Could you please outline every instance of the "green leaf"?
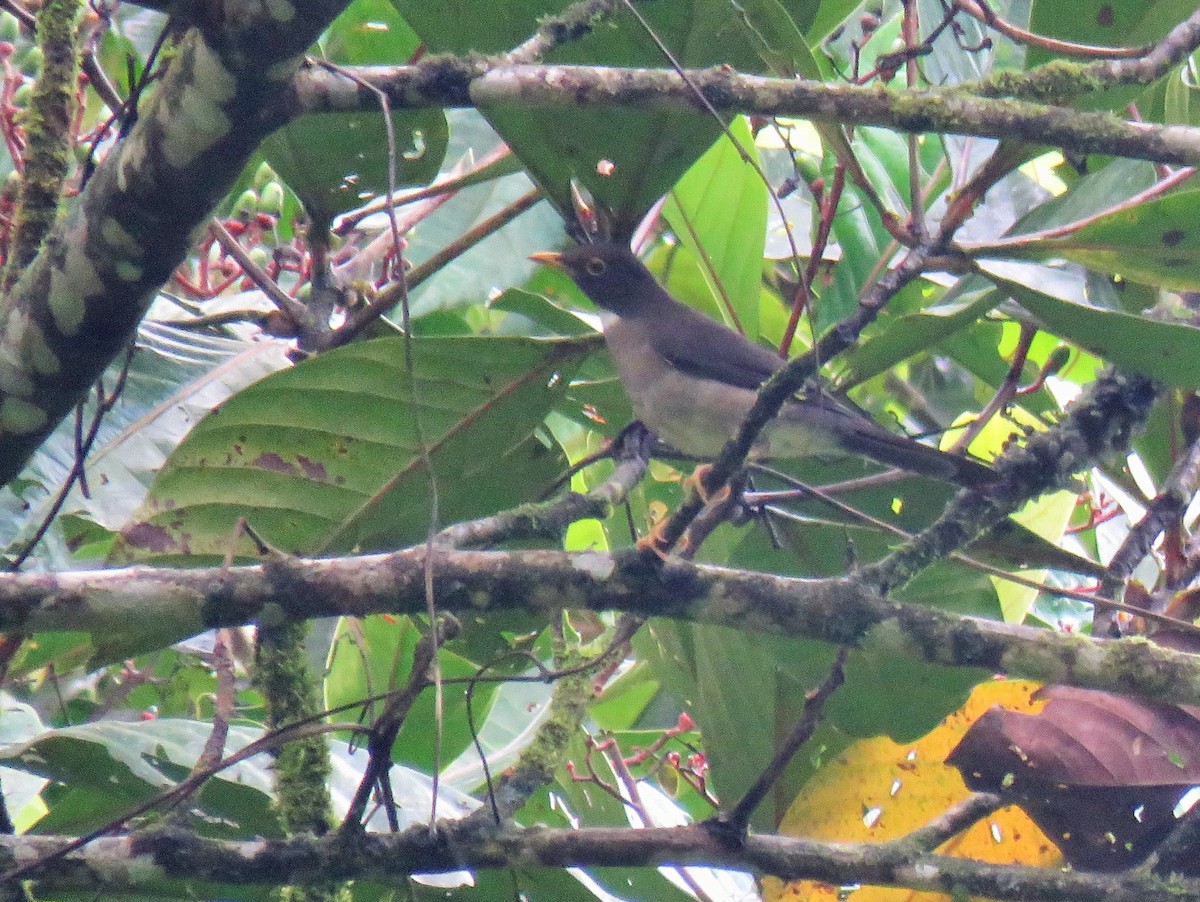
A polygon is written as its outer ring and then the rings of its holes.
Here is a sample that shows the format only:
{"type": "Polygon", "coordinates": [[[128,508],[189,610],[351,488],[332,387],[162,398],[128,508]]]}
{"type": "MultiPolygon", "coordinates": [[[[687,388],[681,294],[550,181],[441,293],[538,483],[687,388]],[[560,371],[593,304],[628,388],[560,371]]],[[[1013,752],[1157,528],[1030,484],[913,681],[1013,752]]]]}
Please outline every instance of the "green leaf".
{"type": "MultiPolygon", "coordinates": [[[[781,77],[801,77],[818,80],[822,77],[819,65],[794,17],[780,0],[742,0],[731,5],[744,26],[746,36],[772,74],[781,77]]],[[[808,2],[791,2],[795,14],[810,19],[819,4],[808,2]]]]}
{"type": "Polygon", "coordinates": [[[400,61],[409,60],[421,43],[416,34],[400,16],[391,0],[353,0],[332,24],[318,45],[329,59],[341,65],[353,66],[368,65],[393,65],[400,61]]]}
{"type": "Polygon", "coordinates": [[[1083,347],[1116,364],[1140,372],[1178,387],[1190,390],[1200,383],[1200,329],[1188,325],[1157,321],[1117,311],[1101,310],[1086,304],[1080,281],[1046,266],[1015,261],[979,260],[979,267],[987,276],[1056,334],[1083,347]]]}
{"type": "MultiPolygon", "coordinates": [[[[834,269],[832,283],[825,287],[813,286],[819,293],[816,302],[816,329],[818,333],[839,322],[857,308],[859,295],[891,240],[874,208],[853,185],[847,183],[832,222],[831,238],[841,250],[841,257],[834,269]]],[[[827,184],[831,184],[834,159],[828,152],[822,168],[827,184]]]]}
{"type": "Polygon", "coordinates": [[[856,0],[822,0],[818,4],[807,0],[793,0],[789,5],[794,8],[793,18],[808,34],[814,46],[820,45],[834,30],[843,24],[846,20],[861,4],[856,0]]]}
{"type": "MultiPolygon", "coordinates": [[[[200,422],[165,464],[138,515],[122,530],[111,560],[161,563],[219,561],[231,553],[251,560],[257,555],[255,543],[234,528],[241,517],[273,547],[305,555],[396,548],[422,539],[428,531],[430,475],[415,436],[419,420],[439,490],[441,524],[489,514],[528,500],[561,473],[567,463],[555,444],[531,433],[560,399],[577,365],[598,345],[595,338],[547,341],[517,337],[417,338],[413,344],[418,408],[414,418],[402,339],[390,337],[344,347],[275,374],[240,393],[200,422]]],[[[111,659],[178,640],[180,624],[162,623],[157,633],[132,616],[128,631],[97,637],[102,658],[111,659]]]]}
{"type": "MultiPolygon", "coordinates": [[[[1099,46],[1120,47],[1139,47],[1162,37],[1170,27],[1185,19],[1196,10],[1194,0],[1073,0],[1069,15],[1065,15],[1062,3],[1055,0],[1033,0],[1030,13],[1029,29],[1035,33],[1046,37],[1099,46]]],[[[1054,51],[1037,45],[1029,48],[1027,63],[1031,67],[1055,58],[1054,51]]]]}
{"type": "Polygon", "coordinates": [[[603,731],[627,730],[633,727],[660,690],[661,685],[652,669],[643,662],[639,662],[606,687],[603,694],[588,710],[592,719],[603,731]]]}
{"type": "Polygon", "coordinates": [[[513,314],[521,318],[524,334],[536,334],[543,333],[547,336],[561,336],[594,335],[596,330],[576,314],[555,304],[544,295],[516,288],[506,291],[487,305],[489,310],[513,314]]]}
{"type": "MultiPolygon", "coordinates": [[[[311,217],[327,222],[337,215],[357,207],[388,191],[389,147],[386,124],[381,113],[317,113],[300,117],[265,138],[260,151],[272,168],[300,198],[311,217]]],[[[424,185],[437,175],[446,151],[449,134],[444,114],[439,110],[431,109],[393,113],[395,185],[424,185]]]]}
{"type": "Polygon", "coordinates": [[[486,757],[487,767],[486,771],[474,744],[443,768],[442,782],[464,792],[474,793],[485,787],[491,776],[513,765],[522,751],[535,739],[548,714],[552,689],[545,682],[506,682],[498,686],[486,718],[478,729],[478,744],[486,757]]]}
{"type": "MultiPolygon", "coordinates": [[[[1052,548],[1062,537],[1069,523],[1077,501],[1076,494],[1059,490],[1032,501],[1014,515],[1014,520],[1031,532],[1025,533],[1052,548]]],[[[1037,599],[1040,590],[992,576],[1006,623],[1022,623],[1037,599]]],[[[1048,573],[1045,569],[1021,571],[1022,576],[1035,582],[1044,582],[1048,573]]]]}
{"type": "Polygon", "coordinates": [[[540,18],[548,14],[560,12],[567,4],[561,0],[489,0],[485,15],[476,0],[440,0],[435,5],[421,0],[393,0],[394,4],[409,25],[434,52],[460,55],[471,52],[499,53],[508,51],[532,35],[540,18]]]}
{"type": "MultiPolygon", "coordinates": [[[[407,685],[411,675],[414,649],[422,634],[410,618],[375,615],[363,618],[341,618],[330,651],[324,684],[326,707],[332,708],[407,685]]],[[[430,774],[439,762],[435,759],[436,731],[442,730],[442,762],[458,755],[472,743],[466,715],[466,688],[460,683],[447,686],[443,695],[443,720],[439,724],[433,691],[422,692],[411,708],[392,748],[392,760],[430,774]]],[[[478,665],[443,648],[439,653],[442,676],[446,679],[467,678],[477,674],[478,665]]],[[[476,687],[472,701],[472,711],[477,723],[486,717],[497,684],[482,683],[476,687]]],[[[356,708],[338,716],[342,722],[373,722],[387,702],[375,702],[367,714],[356,708]]]]}
{"type": "Polygon", "coordinates": [[[544,340],[494,337],[418,338],[413,341],[416,413],[412,409],[403,338],[390,337],[339,348],[261,380],[212,412],[192,432],[164,466],[139,517],[123,530],[116,559],[165,559],[237,552],[254,557],[253,545],[244,537],[234,543],[233,526],[242,515],[265,540],[284,550],[301,554],[390,548],[421,539],[427,532],[428,473],[416,439],[419,424],[439,486],[442,523],[499,510],[526,496],[559,466],[557,453],[529,435],[560,397],[577,365],[598,345],[595,339],[544,340]]]}
{"type": "Polygon", "coordinates": [[[761,265],[765,242],[767,191],[761,176],[743,156],[757,164],[758,156],[747,120],[738,116],[731,125],[729,134],[724,136],[693,165],[670,193],[662,214],[679,240],[701,263],[700,269],[727,324],[740,323],[745,333],[753,339],[758,335],[757,318],[761,281],[761,265]]]}
{"type": "Polygon", "coordinates": [[[1152,163],[1138,160],[1117,159],[1097,169],[1089,172],[1073,183],[1068,191],[1039,205],[1025,215],[1011,231],[1014,237],[1070,224],[1105,214],[1110,208],[1153,186],[1158,178],[1152,163]]]}
{"type": "MultiPolygon", "coordinates": [[[[57,785],[57,798],[50,814],[38,823],[38,832],[86,833],[185,779],[202,752],[213,725],[199,721],[160,720],[140,722],[105,721],[45,732],[24,744],[5,748],[0,757],[8,766],[47,778],[57,785]]],[[[206,836],[283,836],[282,826],[271,803],[269,759],[264,755],[239,763],[215,776],[189,798],[188,811],[201,814],[190,825],[206,836]]],[[[237,751],[262,735],[262,731],[239,726],[230,726],[226,752],[237,751]]]]}
{"type": "MultiPolygon", "coordinates": [[[[695,682],[692,713],[700,728],[710,760],[716,793],[727,804],[733,804],[753,783],[771,759],[778,735],[787,729],[806,692],[816,687],[832,659],[834,647],[813,642],[798,642],[705,625],[679,624],[680,632],[686,635],[695,682]]],[[[772,828],[786,803],[782,795],[773,792],[772,799],[780,808],[773,810],[772,800],[766,801],[754,819],[757,824],[772,828]]]]}
{"type": "MultiPolygon", "coordinates": [[[[135,722],[105,721],[44,732],[23,744],[5,746],[0,757],[7,767],[51,780],[42,797],[52,799],[51,813],[37,823],[36,832],[81,835],[127,813],[135,805],[171,789],[187,778],[201,755],[214,726],[210,723],[179,718],[135,722]]],[[[198,834],[223,838],[282,837],[283,830],[273,799],[273,759],[263,752],[221,771],[188,796],[188,805],[175,811],[198,834]]],[[[397,797],[408,801],[397,809],[402,829],[429,817],[430,779],[408,768],[393,767],[390,775],[397,797]]],[[[337,808],[343,809],[357,787],[366,755],[361,749],[356,753],[344,742],[332,741],[329,748],[335,763],[331,789],[337,808]]],[[[442,785],[438,811],[452,818],[478,807],[478,803],[458,791],[442,785]]],[[[263,730],[242,725],[231,725],[224,751],[230,756],[263,737],[263,730]]],[[[380,827],[384,818],[376,817],[371,826],[380,827]]]]}
{"type": "MultiPolygon", "coordinates": [[[[1048,38],[1097,46],[1138,48],[1155,43],[1173,27],[1195,12],[1194,0],[1072,0],[1069,15],[1065,14],[1065,6],[1058,0],[1033,0],[1030,10],[1029,29],[1034,33],[1048,38]]],[[[1091,109],[1118,109],[1133,100],[1143,88],[1137,85],[1130,85],[1072,97],[1075,106],[1091,109]]],[[[1049,47],[1029,46],[1026,55],[1026,65],[1031,68],[1062,57],[1049,47]]]]}
{"type": "MultiPolygon", "coordinates": [[[[566,103],[540,108],[492,101],[481,95],[477,103],[561,213],[573,219],[570,185],[576,179],[612,214],[617,237],[629,236],[640,219],[720,134],[720,126],[708,111],[617,108],[577,108],[566,103]]],[[[728,0],[674,0],[639,6],[638,11],[680,65],[691,69],[728,63],[741,71],[769,72],[760,55],[762,41],[731,8],[728,0]]],[[[534,33],[538,16],[565,5],[514,0],[489,4],[486,18],[473,3],[438,4],[436,10],[415,0],[400,0],[399,7],[409,23],[434,52],[504,52],[534,33]]],[[[628,10],[621,8],[579,40],[565,44],[548,54],[544,62],[616,66],[665,67],[671,64],[647,30],[628,10]]]]}
{"type": "Polygon", "coordinates": [[[852,386],[886,372],[899,363],[915,355],[929,350],[956,333],[968,327],[1003,299],[986,279],[975,276],[967,276],[957,281],[936,306],[920,313],[889,319],[886,329],[873,332],[869,338],[840,355],[838,361],[845,369],[842,380],[852,386]]]}
{"type": "Polygon", "coordinates": [[[1194,126],[1200,123],[1200,95],[1197,91],[1196,80],[1196,58],[1194,54],[1185,62],[1183,71],[1176,77],[1167,79],[1164,86],[1164,124],[1194,126]]]}
{"type": "Polygon", "coordinates": [[[1033,236],[1025,243],[999,243],[990,253],[998,250],[1006,256],[1043,260],[1062,257],[1090,268],[1136,281],[1178,290],[1200,290],[1200,229],[1196,224],[1195,212],[1200,202],[1200,190],[1179,191],[1104,215],[1063,236],[1045,237],[1033,236]]]}
{"type": "Polygon", "coordinates": [[[481,109],[527,167],[529,173],[569,222],[573,216],[569,193],[572,180],[582,184],[612,216],[614,235],[629,236],[642,217],[720,133],[715,123],[699,114],[679,111],[650,113],[628,108],[548,109],[483,105],[481,109]],[[597,171],[610,165],[613,174],[601,177],[597,171]]]}
{"type": "Polygon", "coordinates": [[[992,674],[976,669],[932,665],[922,660],[913,639],[903,634],[896,624],[889,622],[874,627],[847,660],[845,685],[830,700],[826,713],[832,723],[849,735],[859,737],[887,735],[898,742],[912,741],[928,732],[944,717],[962,705],[973,686],[989,678],[992,674]]]}

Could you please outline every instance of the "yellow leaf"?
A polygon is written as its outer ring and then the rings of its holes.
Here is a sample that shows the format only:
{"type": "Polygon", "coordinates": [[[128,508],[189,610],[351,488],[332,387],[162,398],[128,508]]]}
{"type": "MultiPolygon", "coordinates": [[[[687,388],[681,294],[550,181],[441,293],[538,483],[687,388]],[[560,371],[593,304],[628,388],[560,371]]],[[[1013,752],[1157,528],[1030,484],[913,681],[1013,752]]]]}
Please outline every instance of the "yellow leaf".
{"type": "MultiPolygon", "coordinates": [[[[789,810],[780,827],[781,834],[828,841],[881,843],[902,837],[925,824],[970,794],[957,771],[943,761],[973,722],[993,704],[1024,712],[1036,712],[1043,704],[1030,699],[1038,684],[1022,681],[998,680],[977,686],[966,704],[915,743],[901,745],[884,736],[855,742],[808,782],[789,810]]],[[[1058,865],[1063,859],[1055,846],[1021,810],[1010,806],[984,819],[937,849],[942,853],[994,863],[1019,863],[1036,866],[1058,865]]],[[[783,882],[769,877],[763,882],[766,902],[805,901],[837,900],[840,888],[808,881],[783,882]]],[[[949,902],[950,896],[900,889],[866,887],[853,893],[853,902],[949,902]]]]}

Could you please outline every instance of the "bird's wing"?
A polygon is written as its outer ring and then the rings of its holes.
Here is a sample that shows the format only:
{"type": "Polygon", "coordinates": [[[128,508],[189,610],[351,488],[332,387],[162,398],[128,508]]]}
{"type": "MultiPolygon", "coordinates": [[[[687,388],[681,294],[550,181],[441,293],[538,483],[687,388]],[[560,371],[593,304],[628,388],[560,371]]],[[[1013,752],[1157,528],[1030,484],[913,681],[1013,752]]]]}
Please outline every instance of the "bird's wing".
{"type": "Polygon", "coordinates": [[[681,304],[664,313],[660,324],[653,330],[653,343],[657,351],[680,371],[690,376],[715,380],[751,390],[756,389],[785,364],[781,358],[765,347],[755,344],[706,316],[681,304]]]}

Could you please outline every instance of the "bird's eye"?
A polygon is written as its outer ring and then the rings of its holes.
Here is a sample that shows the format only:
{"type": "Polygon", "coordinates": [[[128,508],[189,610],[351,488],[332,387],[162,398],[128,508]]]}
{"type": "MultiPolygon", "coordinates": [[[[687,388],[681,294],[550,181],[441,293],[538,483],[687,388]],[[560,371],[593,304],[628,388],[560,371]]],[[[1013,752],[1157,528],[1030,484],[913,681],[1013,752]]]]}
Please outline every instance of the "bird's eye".
{"type": "Polygon", "coordinates": [[[593,257],[588,259],[585,265],[585,269],[588,274],[594,277],[598,277],[603,275],[607,268],[606,264],[600,257],[593,257]]]}

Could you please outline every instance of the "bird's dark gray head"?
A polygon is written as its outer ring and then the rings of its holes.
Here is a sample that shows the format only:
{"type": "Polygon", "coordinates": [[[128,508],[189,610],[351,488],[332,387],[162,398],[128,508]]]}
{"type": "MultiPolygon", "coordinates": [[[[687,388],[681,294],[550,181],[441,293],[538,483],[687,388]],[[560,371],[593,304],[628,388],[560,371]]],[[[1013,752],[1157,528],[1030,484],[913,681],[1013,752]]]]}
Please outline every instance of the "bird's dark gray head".
{"type": "Polygon", "coordinates": [[[639,312],[656,303],[672,303],[672,300],[658,284],[650,273],[629,249],[613,243],[602,242],[573,247],[561,253],[539,253],[531,255],[531,259],[559,268],[568,274],[572,279],[596,305],[620,316],[628,316],[639,312]]]}

